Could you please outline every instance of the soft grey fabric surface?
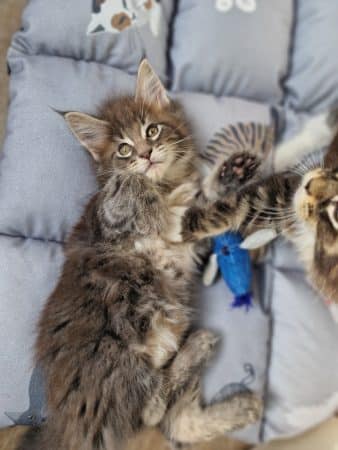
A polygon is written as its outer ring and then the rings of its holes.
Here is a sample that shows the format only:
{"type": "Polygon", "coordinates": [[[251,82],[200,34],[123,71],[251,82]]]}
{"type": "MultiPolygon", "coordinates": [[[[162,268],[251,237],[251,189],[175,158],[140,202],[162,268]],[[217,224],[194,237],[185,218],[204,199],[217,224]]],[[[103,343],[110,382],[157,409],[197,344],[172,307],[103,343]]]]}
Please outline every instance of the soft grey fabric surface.
{"type": "MultiPolygon", "coordinates": [[[[55,1],[45,0],[30,0],[23,14],[22,29],[15,37],[15,48],[29,54],[45,54],[73,58],[78,60],[95,61],[125,70],[129,73],[136,73],[138,65],[144,57],[148,58],[160,76],[164,79],[166,78],[166,52],[169,22],[171,18],[173,6],[173,0],[161,0],[162,16],[159,36],[155,36],[151,33],[148,23],[140,27],[134,26],[126,29],[122,32],[115,34],[102,32],[93,34],[86,34],[92,15],[92,5],[94,0],[59,0],[55,1]]],[[[128,0],[127,3],[135,3],[135,0],[128,0]]],[[[106,0],[112,2],[116,2],[119,0],[106,0]]]]}
{"type": "MultiPolygon", "coordinates": [[[[0,248],[4,250],[0,266],[7,265],[0,275],[1,296],[5,299],[2,344],[5,355],[4,389],[0,391],[0,425],[31,423],[32,414],[38,421],[42,414],[40,397],[42,393],[32,362],[32,347],[34,340],[34,325],[44,300],[55,285],[61,262],[61,244],[81,214],[85,204],[96,188],[90,158],[71,133],[58,111],[78,110],[93,113],[104,98],[134,91],[135,78],[118,69],[92,62],[76,61],[72,59],[39,55],[25,56],[13,48],[8,56],[11,72],[9,123],[7,137],[0,167],[0,232],[5,243],[0,248]],[[19,322],[13,321],[13,314],[23,305],[19,322]],[[15,279],[21,280],[14,291],[12,287],[15,279]],[[40,277],[30,276],[34,267],[40,277]],[[20,365],[13,370],[19,359],[20,365]],[[6,348],[10,348],[12,353],[7,353],[6,348]],[[6,340],[11,339],[12,347],[6,340]],[[14,359],[8,364],[14,354],[14,359]]],[[[235,384],[235,389],[242,389],[246,386],[264,393],[268,343],[269,319],[262,311],[258,297],[253,312],[230,311],[231,295],[221,280],[209,289],[200,288],[199,297],[202,323],[225,336],[224,343],[206,379],[206,396],[209,401],[226,385],[235,384]],[[239,337],[235,331],[238,326],[246,327],[250,335],[258,335],[258,339],[252,340],[246,335],[239,337]]],[[[204,148],[216,132],[229,123],[255,121],[266,124],[271,123],[270,108],[262,104],[231,98],[217,99],[213,96],[197,93],[175,93],[174,97],[184,105],[200,148],[204,148]]],[[[246,429],[240,437],[252,442],[258,442],[260,423],[246,429]]],[[[234,389],[230,385],[227,389],[227,395],[234,389]]]]}
{"type": "Polygon", "coordinates": [[[338,364],[337,357],[338,325],[333,319],[323,299],[314,292],[306,281],[295,251],[288,245],[279,243],[273,247],[274,259],[268,263],[267,269],[273,273],[273,282],[271,286],[271,305],[272,323],[271,358],[268,377],[269,381],[269,394],[266,406],[266,424],[263,438],[267,440],[278,438],[286,432],[290,435],[297,434],[299,430],[316,425],[334,414],[337,409],[338,399],[338,364]]]}
{"type": "MultiPolygon", "coordinates": [[[[89,0],[30,0],[24,15],[23,30],[15,36],[9,54],[9,65],[12,73],[10,91],[11,100],[5,145],[0,162],[0,425],[37,423],[43,415],[42,377],[32,360],[35,324],[41,307],[56,282],[62,261],[62,243],[96,187],[89,157],[68,130],[61,116],[53,110],[78,110],[93,114],[103,98],[133,91],[135,74],[141,56],[147,55],[162,77],[166,78],[167,31],[173,4],[170,0],[161,2],[164,12],[161,33],[155,38],[148,24],[134,25],[120,33],[100,32],[87,36],[86,31],[91,18],[92,4],[89,0]]],[[[251,388],[264,395],[265,409],[262,422],[241,431],[238,436],[251,442],[298,433],[330,416],[338,405],[337,327],[323,302],[309,287],[295,255],[289,246],[275,244],[268,253],[265,264],[256,269],[254,310],[230,310],[231,295],[221,280],[211,288],[199,290],[199,320],[206,326],[219,331],[223,338],[220,352],[208,370],[204,382],[206,399],[210,400],[242,389],[251,388]]],[[[292,17],[291,0],[208,0],[198,3],[193,0],[180,0],[175,23],[174,45],[171,52],[174,74],[173,85],[176,90],[228,93],[277,103],[281,98],[280,78],[286,71],[292,17]]],[[[299,0],[299,11],[294,42],[292,71],[289,78],[285,135],[293,134],[308,114],[335,101],[336,71],[334,66],[338,52],[338,34],[331,18],[338,13],[333,1],[324,1],[321,8],[312,0],[299,0]]],[[[199,92],[174,92],[185,106],[200,150],[225,125],[239,121],[271,122],[270,106],[229,97],[218,98],[199,92]]]]}
{"type": "Polygon", "coordinates": [[[0,241],[0,380],[0,426],[32,424],[41,418],[42,410],[41,406],[43,389],[41,376],[34,387],[30,386],[34,366],[32,357],[35,338],[35,328],[39,313],[44,302],[54,286],[59,272],[60,265],[63,259],[61,245],[54,243],[24,238],[6,237],[1,232],[0,241]]]}
{"type": "Polygon", "coordinates": [[[173,70],[173,90],[201,91],[218,95],[231,95],[273,103],[282,99],[281,80],[287,74],[289,49],[291,42],[291,34],[293,19],[293,0],[249,0],[243,1],[201,0],[184,0],[179,2],[178,13],[174,21],[173,32],[173,45],[170,52],[173,70]]]}
{"type": "Polygon", "coordinates": [[[301,112],[315,112],[324,110],[338,103],[338,60],[337,56],[338,46],[337,26],[338,20],[338,3],[334,0],[298,0],[295,2],[297,22],[291,58],[291,71],[286,83],[287,96],[286,103],[292,108],[301,112]]]}

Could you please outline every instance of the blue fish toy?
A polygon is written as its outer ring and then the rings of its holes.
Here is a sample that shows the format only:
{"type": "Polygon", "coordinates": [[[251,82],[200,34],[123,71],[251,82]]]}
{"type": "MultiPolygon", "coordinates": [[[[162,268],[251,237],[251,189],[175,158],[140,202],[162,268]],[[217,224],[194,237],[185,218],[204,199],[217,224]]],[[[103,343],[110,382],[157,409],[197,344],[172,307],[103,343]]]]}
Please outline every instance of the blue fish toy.
{"type": "Polygon", "coordinates": [[[228,232],[213,238],[213,254],[209,262],[209,266],[204,275],[204,284],[209,285],[211,284],[219,268],[222,276],[231,291],[234,295],[234,299],[231,305],[234,309],[244,307],[247,311],[253,306],[251,286],[252,286],[252,269],[249,251],[240,247],[243,240],[241,234],[237,233],[228,232]]]}

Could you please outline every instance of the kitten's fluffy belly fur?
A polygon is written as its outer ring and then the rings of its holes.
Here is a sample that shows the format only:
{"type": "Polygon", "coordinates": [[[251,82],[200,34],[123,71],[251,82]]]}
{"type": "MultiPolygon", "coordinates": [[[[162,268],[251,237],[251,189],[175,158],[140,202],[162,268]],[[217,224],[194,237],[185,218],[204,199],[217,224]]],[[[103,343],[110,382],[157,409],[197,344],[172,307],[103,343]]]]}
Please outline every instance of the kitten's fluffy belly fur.
{"type": "Polygon", "coordinates": [[[96,161],[100,191],[93,197],[67,243],[65,250],[66,260],[57,286],[47,302],[40,318],[36,348],[37,360],[45,370],[49,418],[42,431],[31,430],[22,443],[20,450],[116,450],[124,440],[145,425],[159,425],[170,440],[186,443],[192,443],[215,437],[258,420],[261,408],[260,401],[251,393],[235,395],[223,402],[206,407],[201,407],[200,388],[201,371],[213,353],[217,338],[210,332],[202,330],[192,332],[193,288],[196,282],[198,255],[192,242],[173,243],[179,232],[182,214],[194,201],[199,178],[195,163],[196,156],[181,108],[169,100],[162,85],[145,61],[140,67],[135,98],[126,98],[106,103],[100,119],[77,113],[68,113],[65,117],[75,135],[90,152],[96,161]]]}

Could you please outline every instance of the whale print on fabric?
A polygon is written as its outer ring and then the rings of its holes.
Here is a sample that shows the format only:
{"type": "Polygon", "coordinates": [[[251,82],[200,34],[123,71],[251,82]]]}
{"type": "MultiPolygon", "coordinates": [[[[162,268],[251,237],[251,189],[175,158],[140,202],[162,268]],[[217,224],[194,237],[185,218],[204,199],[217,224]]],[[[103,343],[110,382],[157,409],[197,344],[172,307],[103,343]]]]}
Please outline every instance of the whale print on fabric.
{"type": "Polygon", "coordinates": [[[235,7],[246,13],[252,13],[256,11],[257,7],[257,0],[216,0],[216,9],[223,13],[229,12],[231,10],[235,7]]]}
{"type": "Polygon", "coordinates": [[[105,32],[118,33],[132,26],[141,27],[148,24],[154,36],[158,36],[160,31],[161,19],[161,6],[159,0],[93,0],[92,15],[90,23],[87,29],[87,34],[91,34],[101,32],[105,32]]]}

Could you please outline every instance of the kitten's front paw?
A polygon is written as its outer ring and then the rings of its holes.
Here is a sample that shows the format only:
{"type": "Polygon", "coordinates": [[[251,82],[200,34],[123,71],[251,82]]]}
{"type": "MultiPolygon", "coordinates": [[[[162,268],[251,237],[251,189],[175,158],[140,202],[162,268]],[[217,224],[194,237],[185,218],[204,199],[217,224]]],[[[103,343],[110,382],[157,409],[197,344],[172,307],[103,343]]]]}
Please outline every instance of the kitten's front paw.
{"type": "Polygon", "coordinates": [[[164,238],[168,241],[172,243],[179,243],[183,242],[183,218],[187,210],[187,207],[177,206],[169,209],[167,228],[164,234],[164,238]]]}
{"type": "Polygon", "coordinates": [[[181,185],[177,188],[169,195],[168,200],[169,205],[174,206],[178,206],[187,205],[191,204],[196,195],[198,191],[197,186],[196,188],[196,183],[192,182],[188,182],[181,185]]]}
{"type": "Polygon", "coordinates": [[[234,188],[241,185],[245,183],[254,177],[260,164],[260,160],[256,156],[246,152],[234,155],[224,162],[220,168],[219,175],[219,182],[227,187],[230,186],[234,188]]]}

